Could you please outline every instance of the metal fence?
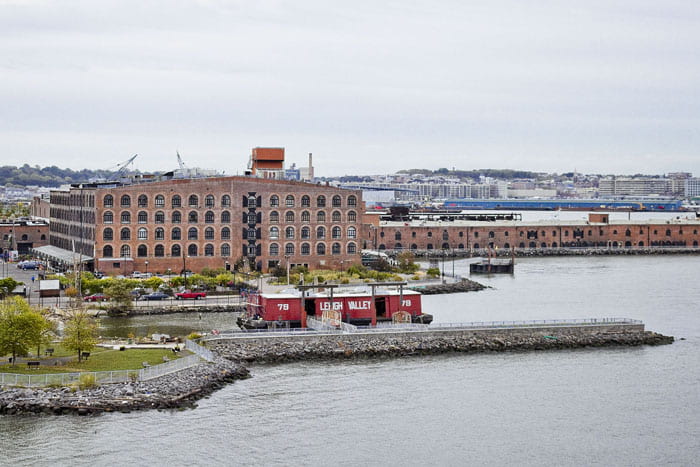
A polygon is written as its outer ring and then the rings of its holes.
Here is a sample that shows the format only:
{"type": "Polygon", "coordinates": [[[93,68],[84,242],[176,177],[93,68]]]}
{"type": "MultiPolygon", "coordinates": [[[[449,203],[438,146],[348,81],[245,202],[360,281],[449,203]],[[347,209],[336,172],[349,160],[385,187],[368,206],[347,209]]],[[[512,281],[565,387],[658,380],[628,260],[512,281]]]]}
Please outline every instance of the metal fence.
{"type": "Polygon", "coordinates": [[[186,349],[190,351],[195,355],[190,355],[160,364],[137,370],[123,370],[109,371],[42,374],[33,375],[25,374],[0,373],[0,386],[42,387],[53,386],[64,386],[75,385],[93,378],[96,384],[107,384],[137,381],[146,381],[189,368],[201,363],[201,359],[213,361],[214,355],[210,350],[188,339],[185,344],[186,349]]]}
{"type": "Polygon", "coordinates": [[[187,339],[185,342],[185,348],[190,351],[209,362],[213,361],[215,357],[212,351],[203,346],[202,346],[191,340],[187,339]]]}

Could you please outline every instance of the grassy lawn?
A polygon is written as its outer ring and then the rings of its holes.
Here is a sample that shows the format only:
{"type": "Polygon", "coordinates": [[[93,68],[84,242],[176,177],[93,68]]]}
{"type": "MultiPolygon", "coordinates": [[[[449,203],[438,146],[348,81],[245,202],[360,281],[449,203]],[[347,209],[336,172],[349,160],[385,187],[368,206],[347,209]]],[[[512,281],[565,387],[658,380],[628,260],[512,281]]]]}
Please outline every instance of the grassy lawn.
{"type": "Polygon", "coordinates": [[[161,364],[165,355],[171,360],[190,354],[186,351],[175,354],[169,349],[128,349],[124,351],[100,348],[96,348],[91,351],[91,355],[88,360],[78,363],[77,358],[64,364],[46,366],[42,365],[39,369],[28,370],[25,363],[21,363],[14,367],[7,365],[0,365],[0,372],[10,373],[35,374],[73,372],[92,371],[107,371],[131,369],[139,369],[143,367],[142,363],[147,362],[151,365],[161,364]]]}
{"type": "MultiPolygon", "coordinates": [[[[67,349],[60,343],[54,343],[47,346],[41,346],[41,356],[38,358],[35,356],[36,348],[30,350],[30,355],[25,358],[30,358],[33,360],[38,360],[40,361],[53,358],[60,357],[65,357],[74,356],[78,357],[76,353],[67,349]],[[44,352],[47,348],[53,348],[54,352],[52,356],[45,356],[44,352]]],[[[91,350],[91,354],[95,354],[101,352],[110,350],[105,348],[97,347],[91,350]]],[[[0,358],[5,359],[9,358],[11,356],[10,355],[0,356],[0,358]]]]}

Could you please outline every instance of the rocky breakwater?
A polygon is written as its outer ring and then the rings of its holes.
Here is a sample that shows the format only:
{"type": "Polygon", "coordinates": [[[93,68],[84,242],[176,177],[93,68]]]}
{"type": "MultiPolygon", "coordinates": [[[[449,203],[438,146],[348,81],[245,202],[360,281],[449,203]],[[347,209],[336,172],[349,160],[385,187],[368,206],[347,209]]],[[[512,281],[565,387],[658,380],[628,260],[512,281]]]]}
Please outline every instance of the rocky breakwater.
{"type": "Polygon", "coordinates": [[[424,295],[441,294],[458,293],[463,292],[478,291],[487,288],[485,285],[468,279],[463,279],[457,282],[433,284],[422,286],[412,286],[408,289],[421,292],[424,295]]]}
{"type": "Polygon", "coordinates": [[[564,331],[553,335],[494,333],[485,334],[477,332],[466,331],[456,333],[424,332],[388,333],[384,334],[328,335],[265,339],[240,339],[222,340],[210,343],[217,353],[236,362],[259,363],[278,363],[314,359],[338,359],[380,357],[399,357],[415,355],[429,355],[456,352],[477,353],[482,352],[547,350],[592,347],[656,345],[671,344],[674,338],[647,331],[618,332],[568,333],[564,331]]]}
{"type": "Polygon", "coordinates": [[[196,366],[147,381],[103,385],[81,390],[74,387],[46,388],[28,388],[0,387],[0,414],[76,414],[83,415],[105,412],[129,412],[134,410],[157,409],[168,409],[194,406],[195,401],[235,380],[249,378],[249,371],[239,364],[223,358],[218,358],[213,362],[204,362],[196,366]]]}

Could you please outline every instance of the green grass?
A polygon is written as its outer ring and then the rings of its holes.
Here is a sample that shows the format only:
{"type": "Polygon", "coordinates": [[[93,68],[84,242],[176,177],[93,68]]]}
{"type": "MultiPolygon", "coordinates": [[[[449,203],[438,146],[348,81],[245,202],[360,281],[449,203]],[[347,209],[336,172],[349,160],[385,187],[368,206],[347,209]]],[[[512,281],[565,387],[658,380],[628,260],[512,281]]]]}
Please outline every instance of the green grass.
{"type": "MultiPolygon", "coordinates": [[[[78,355],[74,352],[65,348],[61,343],[54,343],[47,346],[41,346],[41,354],[39,358],[35,357],[36,348],[30,349],[30,354],[27,358],[40,361],[52,358],[59,357],[77,356],[78,355]],[[45,356],[44,353],[47,348],[53,348],[54,352],[52,356],[45,356]]],[[[105,351],[107,351],[110,349],[99,347],[95,347],[91,352],[91,354],[94,354],[105,351]]],[[[6,355],[4,356],[0,356],[0,358],[6,359],[10,357],[10,355],[6,355]]]]}
{"type": "Polygon", "coordinates": [[[91,355],[88,360],[78,363],[76,359],[61,365],[41,366],[37,369],[28,370],[25,363],[20,363],[15,367],[4,365],[0,365],[0,372],[8,373],[33,374],[96,371],[110,371],[132,369],[141,369],[143,361],[153,365],[163,363],[163,356],[167,356],[171,360],[190,354],[186,351],[175,354],[169,349],[128,349],[124,351],[96,348],[91,351],[91,355]]]}

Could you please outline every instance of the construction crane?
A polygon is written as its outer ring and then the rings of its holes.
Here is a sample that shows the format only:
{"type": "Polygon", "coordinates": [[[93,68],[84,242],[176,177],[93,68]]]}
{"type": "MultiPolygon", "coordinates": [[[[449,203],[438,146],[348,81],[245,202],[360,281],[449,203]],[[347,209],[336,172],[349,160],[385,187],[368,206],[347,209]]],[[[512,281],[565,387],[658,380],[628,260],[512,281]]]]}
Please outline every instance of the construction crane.
{"type": "Polygon", "coordinates": [[[125,176],[127,168],[128,168],[138,155],[139,154],[134,154],[133,156],[124,162],[117,164],[114,166],[107,169],[106,170],[111,173],[110,177],[114,180],[118,180],[125,176]]]}
{"type": "Polygon", "coordinates": [[[179,166],[180,169],[183,174],[183,175],[187,173],[187,168],[184,163],[179,153],[179,151],[176,151],[177,159],[179,166]]]}

